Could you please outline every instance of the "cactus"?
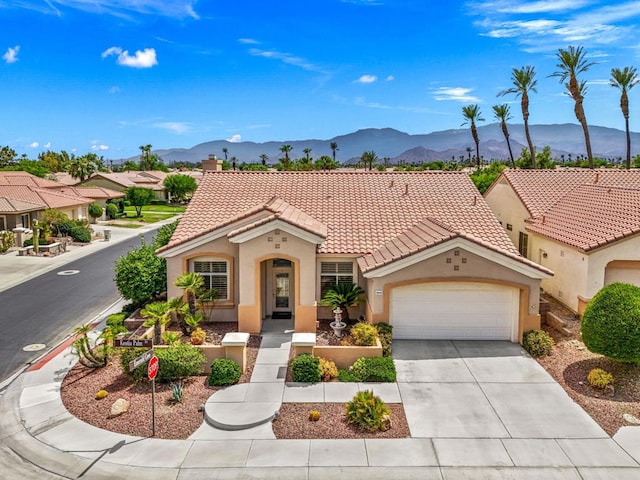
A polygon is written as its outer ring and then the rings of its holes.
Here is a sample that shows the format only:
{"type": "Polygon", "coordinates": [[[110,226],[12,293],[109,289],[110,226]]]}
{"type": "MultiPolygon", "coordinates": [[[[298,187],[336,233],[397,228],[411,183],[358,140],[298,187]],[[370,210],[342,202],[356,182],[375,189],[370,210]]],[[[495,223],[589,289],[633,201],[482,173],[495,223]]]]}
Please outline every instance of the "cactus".
{"type": "Polygon", "coordinates": [[[314,422],[319,420],[321,415],[319,411],[315,410],[312,410],[309,414],[309,420],[314,422]]]}
{"type": "Polygon", "coordinates": [[[96,400],[100,400],[107,397],[108,396],[108,392],[107,391],[103,389],[104,390],[100,390],[96,393],[95,398],[96,400]]]}
{"type": "Polygon", "coordinates": [[[173,383],[171,384],[171,388],[172,396],[170,400],[172,404],[180,403],[182,402],[184,393],[183,386],[181,382],[176,382],[178,383],[173,383]]]}

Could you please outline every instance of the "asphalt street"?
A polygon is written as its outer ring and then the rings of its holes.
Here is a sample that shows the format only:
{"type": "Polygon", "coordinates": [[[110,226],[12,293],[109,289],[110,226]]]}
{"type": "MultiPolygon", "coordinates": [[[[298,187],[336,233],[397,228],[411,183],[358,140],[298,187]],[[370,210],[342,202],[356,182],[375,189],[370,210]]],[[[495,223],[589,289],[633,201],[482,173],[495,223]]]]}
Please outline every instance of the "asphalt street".
{"type": "MultiPolygon", "coordinates": [[[[114,261],[128,251],[137,248],[141,242],[138,236],[89,254],[67,264],[0,293],[0,383],[42,355],[43,351],[23,351],[24,346],[35,344],[43,344],[47,347],[44,351],[56,345],[71,333],[75,327],[85,324],[120,298],[114,282],[114,261]]],[[[153,230],[145,234],[145,241],[149,242],[157,231],[153,230]]]]}

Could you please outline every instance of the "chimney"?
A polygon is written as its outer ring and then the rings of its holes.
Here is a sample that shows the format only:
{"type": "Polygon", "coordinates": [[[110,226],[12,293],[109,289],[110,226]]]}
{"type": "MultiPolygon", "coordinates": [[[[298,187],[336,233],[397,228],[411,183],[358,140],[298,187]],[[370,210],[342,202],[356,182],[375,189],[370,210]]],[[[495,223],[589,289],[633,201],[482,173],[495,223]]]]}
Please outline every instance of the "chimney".
{"type": "Polygon", "coordinates": [[[202,166],[203,172],[218,171],[222,171],[222,167],[223,163],[222,160],[218,160],[215,154],[209,154],[208,159],[202,161],[202,166]]]}

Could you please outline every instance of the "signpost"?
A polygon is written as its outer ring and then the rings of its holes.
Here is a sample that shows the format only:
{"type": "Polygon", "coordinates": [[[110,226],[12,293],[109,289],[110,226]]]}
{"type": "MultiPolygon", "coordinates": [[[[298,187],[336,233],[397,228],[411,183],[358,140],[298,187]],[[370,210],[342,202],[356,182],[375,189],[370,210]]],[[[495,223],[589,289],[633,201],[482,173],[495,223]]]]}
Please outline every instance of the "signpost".
{"type": "Polygon", "coordinates": [[[153,349],[150,349],[137,357],[129,363],[129,371],[131,372],[137,368],[139,366],[150,360],[153,356],[153,349]]]}
{"type": "Polygon", "coordinates": [[[152,339],[120,339],[116,338],[114,341],[114,347],[138,347],[151,349],[153,345],[152,339]]]}
{"type": "Polygon", "coordinates": [[[150,360],[148,366],[148,377],[152,382],[152,436],[155,436],[155,379],[159,370],[159,363],[158,358],[154,354],[150,360]]]}

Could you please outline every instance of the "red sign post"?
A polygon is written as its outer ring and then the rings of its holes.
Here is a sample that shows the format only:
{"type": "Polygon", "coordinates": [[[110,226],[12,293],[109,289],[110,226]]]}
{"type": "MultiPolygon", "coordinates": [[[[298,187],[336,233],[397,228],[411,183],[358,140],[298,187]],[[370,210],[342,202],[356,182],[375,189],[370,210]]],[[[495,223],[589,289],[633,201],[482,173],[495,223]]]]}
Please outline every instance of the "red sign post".
{"type": "Polygon", "coordinates": [[[148,368],[148,377],[152,382],[152,436],[155,436],[155,379],[159,370],[159,362],[157,356],[153,355],[149,361],[148,368]]]}

